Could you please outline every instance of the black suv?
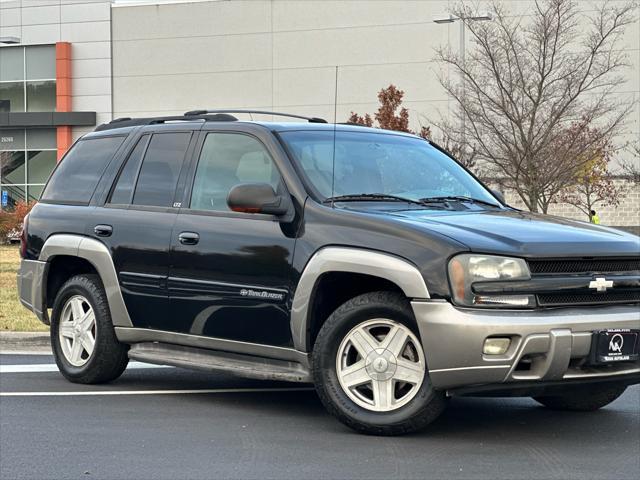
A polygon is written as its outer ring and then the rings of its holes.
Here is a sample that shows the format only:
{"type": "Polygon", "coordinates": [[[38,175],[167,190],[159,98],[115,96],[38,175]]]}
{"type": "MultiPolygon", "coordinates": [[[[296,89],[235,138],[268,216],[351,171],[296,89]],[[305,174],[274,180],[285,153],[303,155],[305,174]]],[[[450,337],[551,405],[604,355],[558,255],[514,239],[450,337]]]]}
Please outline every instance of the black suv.
{"type": "Polygon", "coordinates": [[[22,303],[50,326],[53,349],[61,373],[73,383],[110,382],[122,373],[129,359],[207,370],[220,370],[254,378],[313,383],[326,409],[347,425],[366,434],[400,434],[424,427],[442,412],[450,395],[529,395],[550,408],[594,411],[619,397],[628,385],[640,382],[640,238],[611,228],[515,210],[434,144],[411,135],[356,126],[328,124],[321,119],[285,123],[238,121],[234,111],[196,111],[175,117],[115,120],[78,140],[53,172],[40,200],[25,223],[21,246],[23,259],[18,279],[22,303]]]}

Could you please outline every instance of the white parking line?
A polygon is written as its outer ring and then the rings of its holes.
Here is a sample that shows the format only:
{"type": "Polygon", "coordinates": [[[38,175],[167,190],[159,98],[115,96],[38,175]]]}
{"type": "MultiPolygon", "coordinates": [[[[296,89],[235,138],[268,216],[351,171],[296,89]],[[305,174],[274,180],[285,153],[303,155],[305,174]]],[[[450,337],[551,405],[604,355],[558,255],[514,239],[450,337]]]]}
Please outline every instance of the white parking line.
{"type": "MultiPolygon", "coordinates": [[[[58,368],[56,364],[9,364],[7,365],[0,365],[0,374],[5,373],[29,373],[52,372],[57,372],[58,368]]],[[[127,369],[145,369],[168,368],[174,368],[167,366],[143,363],[134,361],[129,363],[127,369]]]]}
{"type": "Polygon", "coordinates": [[[315,390],[311,387],[295,387],[293,388],[257,388],[235,389],[204,389],[182,390],[141,390],[119,391],[110,390],[98,391],[68,391],[46,392],[0,392],[0,397],[35,397],[58,396],[95,396],[118,395],[163,395],[186,394],[217,394],[240,393],[258,393],[281,392],[293,392],[310,391],[315,390]]]}
{"type": "Polygon", "coordinates": [[[30,356],[34,355],[37,356],[52,356],[53,354],[51,349],[44,348],[35,350],[34,349],[22,350],[17,350],[19,349],[14,350],[10,349],[6,350],[0,350],[0,356],[5,355],[12,355],[14,356],[19,355],[23,356],[26,355],[30,356]]]}

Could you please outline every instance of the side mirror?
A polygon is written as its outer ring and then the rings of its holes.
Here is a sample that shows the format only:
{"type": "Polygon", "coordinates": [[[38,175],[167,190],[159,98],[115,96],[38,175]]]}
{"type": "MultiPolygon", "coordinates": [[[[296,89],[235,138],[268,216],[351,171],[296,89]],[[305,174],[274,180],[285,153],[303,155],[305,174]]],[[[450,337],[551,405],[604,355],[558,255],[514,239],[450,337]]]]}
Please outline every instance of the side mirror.
{"type": "Polygon", "coordinates": [[[230,191],[227,198],[227,204],[231,210],[236,212],[269,214],[278,216],[285,215],[289,210],[290,202],[286,197],[276,194],[272,186],[266,183],[247,183],[235,186],[230,191]]]}
{"type": "Polygon", "coordinates": [[[491,189],[491,193],[503,204],[506,205],[506,201],[504,196],[500,191],[491,189]]]}

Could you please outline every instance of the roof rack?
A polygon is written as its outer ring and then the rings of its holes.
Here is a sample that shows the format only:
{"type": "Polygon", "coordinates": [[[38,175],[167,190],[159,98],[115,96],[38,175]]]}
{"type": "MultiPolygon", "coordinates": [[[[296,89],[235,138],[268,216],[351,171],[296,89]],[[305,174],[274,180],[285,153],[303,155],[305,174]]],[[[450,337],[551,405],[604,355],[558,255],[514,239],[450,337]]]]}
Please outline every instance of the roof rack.
{"type": "Polygon", "coordinates": [[[139,118],[123,117],[115,119],[109,122],[98,126],[94,131],[101,131],[119,128],[147,125],[159,124],[171,122],[190,121],[198,120],[220,122],[239,121],[232,113],[261,114],[301,119],[306,120],[310,123],[328,123],[324,119],[316,117],[308,117],[299,115],[257,110],[245,110],[241,109],[225,110],[220,110],[195,110],[187,112],[183,115],[156,117],[139,118]]]}
{"type": "Polygon", "coordinates": [[[102,131],[111,129],[135,126],[159,124],[170,122],[189,121],[199,120],[206,121],[216,121],[220,122],[231,121],[237,121],[237,118],[228,114],[200,114],[202,115],[153,117],[143,118],[139,118],[123,117],[115,119],[107,123],[99,125],[94,131],[102,131]]]}
{"type": "Polygon", "coordinates": [[[307,120],[310,123],[328,123],[325,119],[317,117],[310,117],[293,114],[290,114],[278,112],[255,110],[239,109],[216,109],[212,110],[195,110],[186,112],[184,115],[188,117],[211,114],[232,114],[236,113],[255,114],[259,114],[277,116],[307,120]]]}

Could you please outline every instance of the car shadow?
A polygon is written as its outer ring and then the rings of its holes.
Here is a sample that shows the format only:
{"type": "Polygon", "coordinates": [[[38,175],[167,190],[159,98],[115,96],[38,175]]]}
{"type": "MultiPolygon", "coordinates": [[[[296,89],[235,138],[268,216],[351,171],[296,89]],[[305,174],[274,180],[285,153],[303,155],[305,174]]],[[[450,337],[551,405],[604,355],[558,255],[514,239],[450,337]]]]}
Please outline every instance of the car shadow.
{"type": "MultiPolygon", "coordinates": [[[[412,434],[407,437],[431,436],[486,441],[488,432],[508,438],[514,435],[524,435],[534,438],[538,436],[548,438],[558,437],[568,430],[587,437],[594,437],[594,431],[626,431],[629,427],[628,401],[621,404],[622,399],[596,412],[566,412],[556,411],[543,407],[530,398],[503,398],[455,397],[450,399],[448,407],[438,419],[422,432],[412,434]]],[[[332,431],[352,432],[340,425],[327,414],[311,385],[244,379],[225,374],[196,372],[180,369],[159,369],[142,371],[130,371],[111,385],[115,388],[140,390],[157,388],[186,390],[195,389],[230,389],[234,392],[190,395],[185,395],[185,401],[192,402],[200,407],[204,405],[228,406],[245,414],[293,418],[306,424],[313,423],[315,430],[327,428],[332,431]],[[305,388],[310,389],[305,391],[291,391],[305,388]],[[260,392],[251,392],[258,388],[260,392]]],[[[633,387],[624,396],[633,395],[637,401],[640,394],[640,388],[633,387]]]]}

